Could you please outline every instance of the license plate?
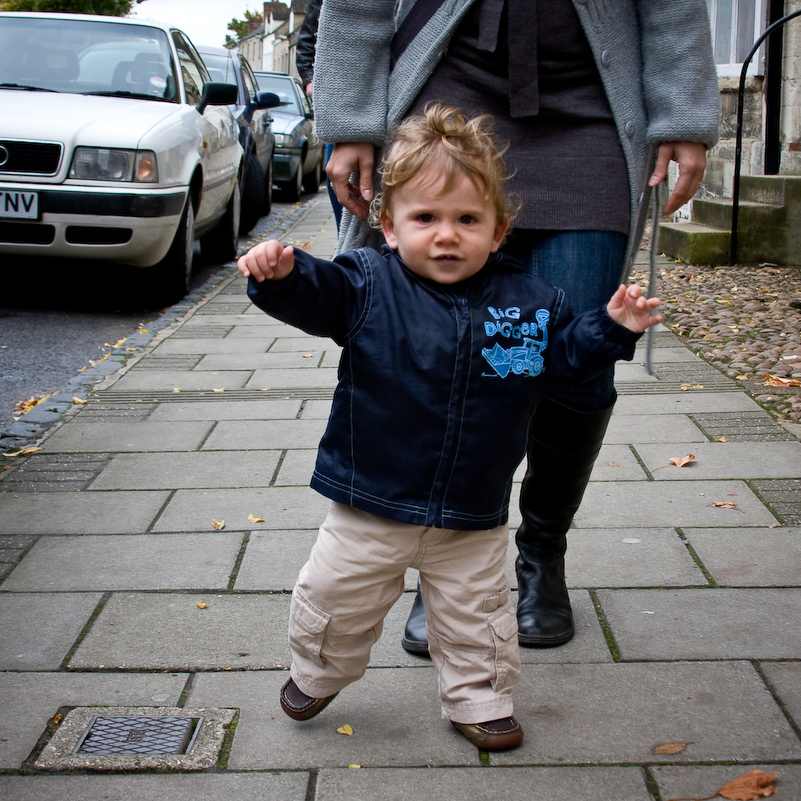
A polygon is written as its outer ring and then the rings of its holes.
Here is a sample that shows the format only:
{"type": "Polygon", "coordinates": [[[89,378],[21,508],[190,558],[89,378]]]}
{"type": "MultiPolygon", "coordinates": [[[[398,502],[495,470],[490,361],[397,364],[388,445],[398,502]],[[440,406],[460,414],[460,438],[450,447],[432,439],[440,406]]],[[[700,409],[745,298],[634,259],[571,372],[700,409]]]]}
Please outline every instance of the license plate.
{"type": "Polygon", "coordinates": [[[39,220],[38,192],[17,191],[0,189],[0,218],[24,219],[39,220]]]}

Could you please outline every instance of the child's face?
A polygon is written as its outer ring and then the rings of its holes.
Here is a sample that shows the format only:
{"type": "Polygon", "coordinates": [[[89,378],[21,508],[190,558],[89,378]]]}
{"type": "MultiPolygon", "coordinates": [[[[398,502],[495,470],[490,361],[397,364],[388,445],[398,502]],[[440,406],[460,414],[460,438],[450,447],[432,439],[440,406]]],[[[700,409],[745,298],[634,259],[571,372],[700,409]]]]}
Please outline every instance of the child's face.
{"type": "Polygon", "coordinates": [[[490,255],[499,249],[508,228],[508,222],[498,222],[494,208],[483,196],[473,181],[466,175],[459,176],[450,190],[440,195],[443,181],[427,182],[423,174],[395,190],[391,208],[382,218],[382,228],[387,244],[393,249],[397,249],[408,268],[416,274],[442,284],[451,284],[469,278],[482,268],[490,255]]]}

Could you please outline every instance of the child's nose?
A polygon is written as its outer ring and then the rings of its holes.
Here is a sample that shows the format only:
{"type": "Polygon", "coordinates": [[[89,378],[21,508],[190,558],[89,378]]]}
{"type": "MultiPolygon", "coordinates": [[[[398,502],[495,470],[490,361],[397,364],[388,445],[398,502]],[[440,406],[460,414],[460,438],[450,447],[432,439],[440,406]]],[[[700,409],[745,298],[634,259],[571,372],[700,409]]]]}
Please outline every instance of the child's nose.
{"type": "Polygon", "coordinates": [[[451,223],[443,220],[437,228],[437,241],[444,242],[451,242],[456,240],[458,236],[456,226],[451,223]]]}

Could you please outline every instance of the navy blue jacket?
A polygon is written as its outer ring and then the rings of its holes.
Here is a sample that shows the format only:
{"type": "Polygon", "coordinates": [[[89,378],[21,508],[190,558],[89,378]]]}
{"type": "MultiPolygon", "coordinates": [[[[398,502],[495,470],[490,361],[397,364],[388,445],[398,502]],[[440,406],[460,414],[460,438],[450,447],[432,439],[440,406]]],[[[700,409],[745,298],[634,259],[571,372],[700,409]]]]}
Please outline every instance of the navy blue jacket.
{"type": "Polygon", "coordinates": [[[295,269],[281,281],[249,282],[248,294],[254,304],[272,316],[314,335],[330,337],[343,348],[331,415],[319,449],[311,486],[330,499],[388,518],[419,525],[468,530],[491,528],[506,522],[513,473],[524,455],[529,421],[541,393],[544,374],[584,381],[607,369],[616,359],[631,359],[638,335],[611,320],[604,308],[573,317],[563,292],[527,273],[518,261],[495,254],[475,276],[458,285],[441,285],[411,273],[396,253],[365,248],[341,254],[331,263],[295,250],[295,269]]]}

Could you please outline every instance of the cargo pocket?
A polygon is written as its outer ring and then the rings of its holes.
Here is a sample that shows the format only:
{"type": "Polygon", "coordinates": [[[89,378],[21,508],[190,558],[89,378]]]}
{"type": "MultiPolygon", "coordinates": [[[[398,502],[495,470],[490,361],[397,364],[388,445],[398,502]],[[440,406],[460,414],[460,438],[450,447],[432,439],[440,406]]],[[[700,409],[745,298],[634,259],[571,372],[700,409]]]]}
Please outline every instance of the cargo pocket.
{"type": "Polygon", "coordinates": [[[308,659],[320,667],[324,666],[325,661],[321,655],[321,649],[326,630],[331,616],[313,605],[297,585],[293,591],[290,612],[290,644],[299,657],[308,659]]]}
{"type": "Polygon", "coordinates": [[[513,604],[508,604],[495,614],[490,617],[488,621],[493,643],[493,653],[494,677],[491,681],[492,691],[499,692],[509,689],[517,683],[520,673],[520,659],[517,635],[518,630],[515,610],[513,604]]]}

